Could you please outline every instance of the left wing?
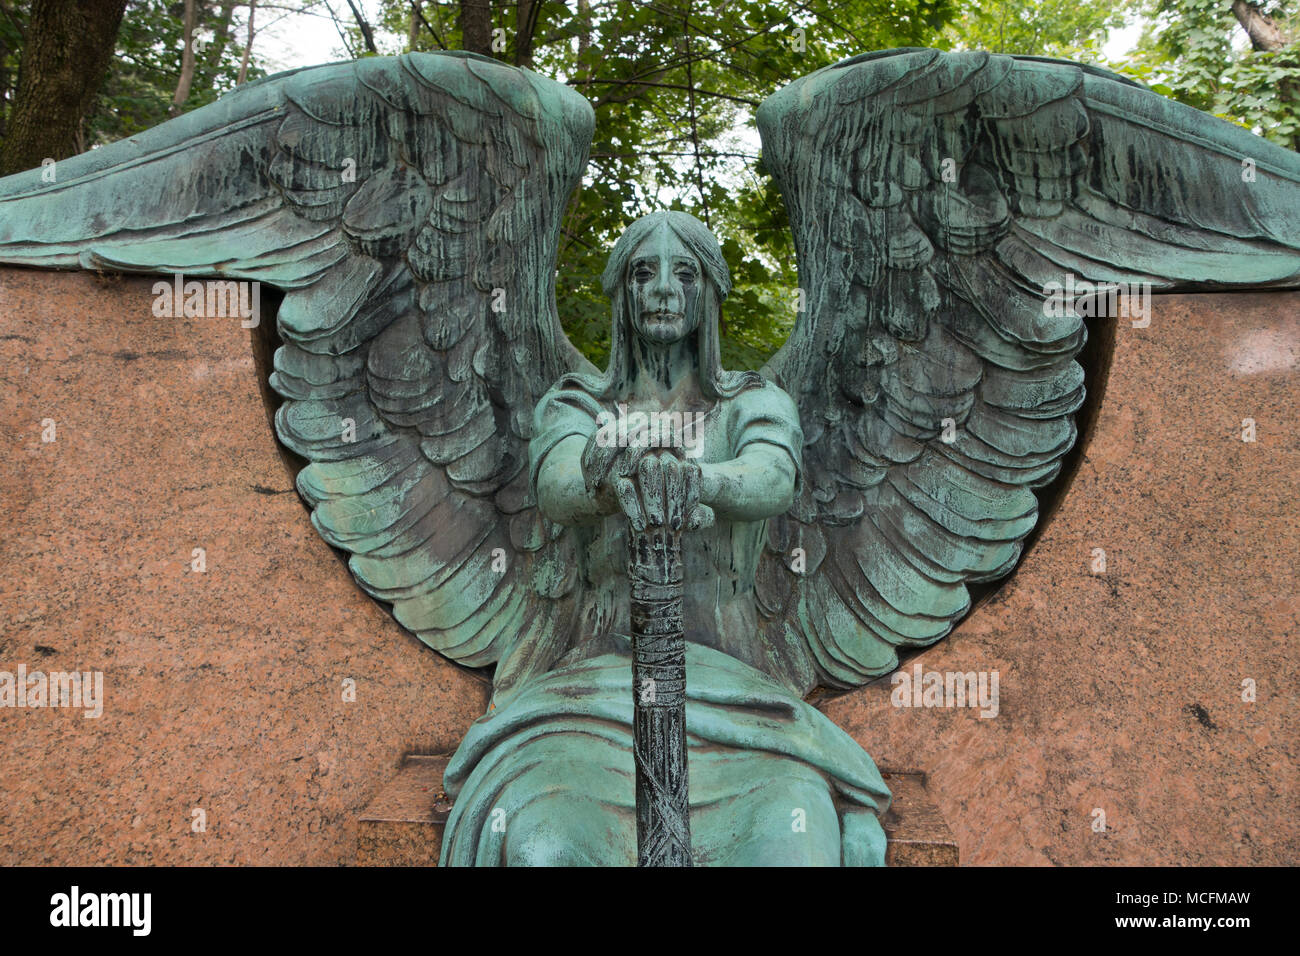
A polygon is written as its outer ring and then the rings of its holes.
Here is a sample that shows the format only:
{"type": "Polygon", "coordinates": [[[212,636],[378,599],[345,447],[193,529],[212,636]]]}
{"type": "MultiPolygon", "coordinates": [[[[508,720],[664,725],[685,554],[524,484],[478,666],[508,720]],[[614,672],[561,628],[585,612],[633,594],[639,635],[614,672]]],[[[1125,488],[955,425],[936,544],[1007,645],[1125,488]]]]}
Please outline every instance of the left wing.
{"type": "Polygon", "coordinates": [[[49,182],[39,169],[0,180],[0,261],[59,268],[105,268],[266,282],[285,290],[272,385],[286,400],[274,418],[279,439],[309,461],[296,480],[322,538],[350,554],[348,565],[358,583],[426,644],[469,667],[495,664],[497,697],[562,655],[574,633],[579,590],[570,535],[541,517],[528,487],[527,449],[534,406],[547,387],[564,372],[591,369],[564,336],[554,302],[555,265],[563,207],[585,165],[594,116],[586,99],[560,83],[475,55],[444,53],[368,58],[280,74],[240,88],[214,103],[141,134],[58,164],[49,182]]]}
{"type": "Polygon", "coordinates": [[[1073,282],[1146,283],[1153,291],[1300,286],[1300,156],[1105,71],[1057,60],[903,49],[858,57],[801,78],[766,100],[757,112],[766,163],[779,183],[789,210],[807,305],[790,339],[763,371],[797,399],[805,438],[803,492],[787,515],[772,520],[756,587],[764,629],[787,681],[798,688],[857,685],[896,668],[898,647],[928,645],[946,635],[971,606],[966,583],[999,578],[1012,570],[1039,514],[1034,489],[1052,481],[1076,436],[1073,414],[1084,398],[1082,369],[1074,360],[1087,336],[1082,316],[1056,295],[1073,282]]]}

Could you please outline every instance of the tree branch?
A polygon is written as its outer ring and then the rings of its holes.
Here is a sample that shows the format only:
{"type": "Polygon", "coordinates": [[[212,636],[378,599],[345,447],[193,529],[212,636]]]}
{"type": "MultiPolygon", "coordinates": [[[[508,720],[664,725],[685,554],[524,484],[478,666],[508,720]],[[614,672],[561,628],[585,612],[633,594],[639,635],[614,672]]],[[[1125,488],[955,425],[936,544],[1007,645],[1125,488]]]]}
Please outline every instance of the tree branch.
{"type": "Polygon", "coordinates": [[[429,32],[433,38],[439,49],[444,50],[448,49],[444,41],[435,29],[424,16],[421,6],[416,0],[411,0],[412,12],[429,32]]]}
{"type": "Polygon", "coordinates": [[[335,26],[340,39],[349,58],[355,58],[356,54],[354,52],[346,34],[337,16],[334,12],[328,0],[325,0],[325,5],[335,26]]]}
{"type": "Polygon", "coordinates": [[[369,52],[378,56],[378,51],[375,44],[372,30],[370,25],[366,20],[354,2],[354,0],[346,0],[352,12],[362,35],[364,44],[369,52]]]}
{"type": "Polygon", "coordinates": [[[196,59],[194,47],[194,37],[198,16],[197,0],[184,0],[182,28],[183,34],[183,46],[180,76],[169,110],[169,115],[174,116],[179,115],[182,106],[189,96],[193,81],[196,65],[196,59]]]}
{"type": "Polygon", "coordinates": [[[24,29],[10,10],[4,0],[0,0],[0,10],[11,24],[22,40],[26,42],[26,34],[24,29]]]}
{"type": "MultiPolygon", "coordinates": [[[[691,88],[684,84],[679,84],[656,82],[645,80],[629,80],[606,78],[593,78],[591,79],[570,79],[567,85],[576,86],[582,86],[598,84],[621,85],[634,85],[670,89],[687,90],[691,88]]],[[[711,96],[751,106],[757,108],[760,104],[757,100],[725,93],[697,88],[695,92],[701,95],[711,96]]]]}
{"type": "MultiPolygon", "coordinates": [[[[687,67],[688,106],[690,122],[691,138],[695,162],[696,183],[701,203],[701,209],[706,228],[711,229],[707,196],[704,184],[698,134],[698,120],[696,108],[692,61],[688,58],[687,67]]],[[[689,4],[683,20],[684,35],[687,57],[691,52],[691,38],[689,22],[690,7],[689,4]]]]}
{"type": "Polygon", "coordinates": [[[1243,0],[1233,0],[1231,8],[1234,15],[1251,40],[1252,46],[1255,50],[1263,52],[1278,52],[1287,46],[1280,29],[1275,20],[1263,13],[1257,4],[1243,0]]]}

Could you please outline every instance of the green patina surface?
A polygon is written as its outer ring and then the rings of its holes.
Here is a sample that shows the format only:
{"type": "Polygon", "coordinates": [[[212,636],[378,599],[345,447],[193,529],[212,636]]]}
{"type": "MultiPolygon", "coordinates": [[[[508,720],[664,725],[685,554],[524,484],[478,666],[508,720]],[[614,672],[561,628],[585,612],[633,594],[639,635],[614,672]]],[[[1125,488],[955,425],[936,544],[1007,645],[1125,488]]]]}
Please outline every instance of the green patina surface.
{"type": "Polygon", "coordinates": [[[863,55],[790,83],[758,110],[766,164],[780,183],[794,231],[806,307],[790,340],[759,375],[727,372],[718,365],[718,319],[730,282],[713,238],[688,215],[660,215],[633,224],[604,277],[614,318],[610,368],[598,373],[566,341],[554,311],[554,270],[561,213],[585,166],[593,113],[578,93],[529,72],[468,55],[415,54],[307,69],[262,80],[144,134],[0,183],[0,261],[54,268],[98,268],[263,282],[285,290],[272,385],[286,399],[275,418],[278,438],[309,461],[297,481],[322,537],[348,552],[356,580],[431,648],[472,667],[495,665],[494,708],[471,731],[448,771],[448,791],[460,795],[443,854],[448,863],[630,862],[634,855],[625,528],[684,522],[692,847],[698,862],[881,863],[886,790],[865,752],[802,699],[816,686],[853,687],[892,671],[901,651],[939,641],[970,608],[967,585],[1008,574],[1039,514],[1035,490],[1054,478],[1074,441],[1087,317],[1059,291],[1107,282],[1140,292],[1300,286],[1300,156],[1097,69],[1029,58],[907,50],[863,55]],[[602,416],[626,412],[700,415],[699,451],[601,443],[602,416]]]}

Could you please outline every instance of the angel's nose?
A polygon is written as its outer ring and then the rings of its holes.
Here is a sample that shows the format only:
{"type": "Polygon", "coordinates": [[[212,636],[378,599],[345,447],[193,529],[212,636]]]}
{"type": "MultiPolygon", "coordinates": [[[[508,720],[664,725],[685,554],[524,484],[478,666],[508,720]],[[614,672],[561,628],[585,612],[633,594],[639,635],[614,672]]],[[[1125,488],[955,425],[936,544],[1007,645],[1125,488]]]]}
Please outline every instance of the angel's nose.
{"type": "Polygon", "coordinates": [[[671,269],[664,265],[657,272],[656,276],[651,285],[650,293],[653,298],[665,304],[669,303],[674,296],[676,291],[673,286],[671,269]]]}

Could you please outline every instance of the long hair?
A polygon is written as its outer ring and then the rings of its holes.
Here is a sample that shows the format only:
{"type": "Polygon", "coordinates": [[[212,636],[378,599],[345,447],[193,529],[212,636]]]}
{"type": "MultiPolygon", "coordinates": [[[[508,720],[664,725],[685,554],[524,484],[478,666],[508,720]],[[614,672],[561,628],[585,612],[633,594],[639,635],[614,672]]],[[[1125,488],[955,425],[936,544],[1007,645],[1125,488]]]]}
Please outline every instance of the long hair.
{"type": "Polygon", "coordinates": [[[701,263],[705,280],[696,307],[700,312],[696,335],[702,393],[709,399],[729,398],[748,388],[761,387],[765,382],[758,373],[750,371],[728,371],[721,367],[719,323],[722,301],[732,289],[729,270],[716,239],[704,224],[691,215],[677,211],[657,211],[642,217],[631,224],[615,243],[601,278],[602,289],[611,300],[612,322],[609,365],[603,374],[570,373],[561,379],[560,388],[578,386],[598,400],[608,400],[621,394],[629,384],[633,330],[631,326],[631,293],[625,281],[627,267],[633,252],[660,228],[668,228],[701,263]]]}

